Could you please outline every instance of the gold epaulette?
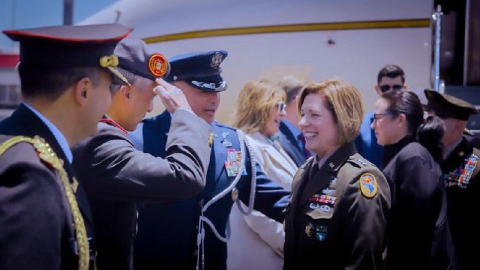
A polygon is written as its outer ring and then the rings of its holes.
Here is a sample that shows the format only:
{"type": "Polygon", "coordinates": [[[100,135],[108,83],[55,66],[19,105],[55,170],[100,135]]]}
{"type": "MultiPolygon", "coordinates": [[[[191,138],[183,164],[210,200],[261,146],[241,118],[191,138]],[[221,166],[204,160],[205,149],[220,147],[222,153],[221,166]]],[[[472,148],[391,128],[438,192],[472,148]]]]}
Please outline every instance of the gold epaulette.
{"type": "Polygon", "coordinates": [[[63,190],[70,208],[72,215],[74,228],[78,245],[79,265],[79,270],[88,270],[89,266],[89,245],[84,221],[79,209],[75,196],[69,181],[68,175],[63,167],[63,160],[59,159],[48,143],[46,143],[44,139],[38,136],[33,138],[24,136],[17,136],[9,139],[0,145],[0,156],[3,154],[9,149],[19,143],[26,142],[32,144],[42,162],[54,170],[61,180],[63,190]]]}

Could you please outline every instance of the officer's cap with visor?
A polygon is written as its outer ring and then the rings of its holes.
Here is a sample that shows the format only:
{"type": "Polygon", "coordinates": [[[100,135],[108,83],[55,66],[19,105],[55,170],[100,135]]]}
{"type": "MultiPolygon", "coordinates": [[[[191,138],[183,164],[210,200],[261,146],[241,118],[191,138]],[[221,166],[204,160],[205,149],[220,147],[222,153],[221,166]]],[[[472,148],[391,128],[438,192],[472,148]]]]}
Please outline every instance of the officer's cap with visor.
{"type": "Polygon", "coordinates": [[[428,101],[427,108],[435,113],[438,117],[443,118],[452,118],[467,121],[471,114],[477,114],[477,109],[471,104],[463,100],[446,94],[442,94],[436,91],[425,89],[425,95],[428,101]]]}
{"type": "Polygon", "coordinates": [[[119,67],[136,75],[148,79],[153,80],[167,76],[170,70],[170,66],[166,58],[161,53],[153,53],[148,50],[144,40],[133,38],[125,38],[117,45],[114,52],[118,56],[119,62],[118,68],[119,67]]]}
{"type": "Polygon", "coordinates": [[[20,42],[20,65],[42,68],[96,67],[105,68],[113,74],[113,83],[117,84],[128,85],[128,81],[115,68],[118,64],[118,59],[114,54],[114,50],[117,43],[128,35],[131,31],[126,27],[119,24],[100,24],[98,25],[72,26],[53,26],[34,28],[2,31],[4,34],[14,41],[20,42]]]}
{"type": "Polygon", "coordinates": [[[206,92],[219,92],[227,90],[227,84],[220,74],[221,74],[222,70],[220,65],[227,56],[228,55],[227,51],[221,50],[216,51],[196,52],[179,55],[169,58],[171,69],[170,74],[164,79],[168,82],[184,81],[191,86],[199,90],[206,92]]]}

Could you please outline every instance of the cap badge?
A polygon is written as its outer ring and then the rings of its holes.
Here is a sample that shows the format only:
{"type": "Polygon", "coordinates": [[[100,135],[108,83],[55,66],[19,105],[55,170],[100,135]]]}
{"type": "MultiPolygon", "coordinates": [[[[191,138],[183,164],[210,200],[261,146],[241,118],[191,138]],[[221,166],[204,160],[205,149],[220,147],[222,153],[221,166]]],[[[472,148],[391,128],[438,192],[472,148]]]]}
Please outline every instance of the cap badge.
{"type": "Polygon", "coordinates": [[[214,69],[218,69],[223,59],[223,57],[221,53],[220,52],[216,52],[212,57],[212,60],[210,66],[214,69]]]}
{"type": "Polygon", "coordinates": [[[115,55],[112,55],[108,56],[104,56],[100,58],[100,66],[103,67],[114,67],[118,66],[119,62],[118,57],[115,55]]]}
{"type": "Polygon", "coordinates": [[[148,65],[150,71],[154,76],[159,77],[163,76],[166,72],[168,68],[168,62],[166,58],[162,55],[158,53],[156,53],[151,56],[149,60],[148,65]]]}
{"type": "Polygon", "coordinates": [[[364,196],[368,198],[373,198],[376,194],[378,190],[378,184],[376,179],[374,175],[370,173],[364,173],[360,178],[359,182],[361,191],[364,196]]]}

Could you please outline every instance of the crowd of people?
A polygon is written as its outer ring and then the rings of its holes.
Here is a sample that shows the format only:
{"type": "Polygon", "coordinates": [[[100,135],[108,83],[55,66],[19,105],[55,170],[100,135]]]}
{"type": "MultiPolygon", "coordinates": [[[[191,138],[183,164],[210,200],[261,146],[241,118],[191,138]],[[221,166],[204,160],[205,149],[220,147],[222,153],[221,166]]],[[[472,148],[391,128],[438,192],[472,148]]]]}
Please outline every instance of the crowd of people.
{"type": "Polygon", "coordinates": [[[232,126],[215,121],[215,115],[227,83],[222,76],[222,63],[229,54],[224,50],[193,52],[167,58],[157,52],[151,52],[142,40],[128,37],[130,29],[117,24],[82,26],[59,26],[3,31],[10,39],[20,42],[20,62],[18,66],[23,101],[11,115],[0,123],[0,269],[125,270],[169,269],[202,270],[293,270],[316,266],[323,269],[478,269],[474,246],[480,242],[480,234],[474,212],[480,208],[480,142],[465,129],[469,116],[478,112],[475,106],[457,97],[425,89],[425,102],[407,87],[404,71],[398,65],[387,65],[379,71],[374,90],[379,95],[372,111],[364,115],[364,104],[360,93],[354,85],[340,78],[312,79],[289,75],[276,82],[261,78],[247,81],[239,93],[232,126]],[[158,95],[166,109],[158,115],[145,119],[158,95]]]}

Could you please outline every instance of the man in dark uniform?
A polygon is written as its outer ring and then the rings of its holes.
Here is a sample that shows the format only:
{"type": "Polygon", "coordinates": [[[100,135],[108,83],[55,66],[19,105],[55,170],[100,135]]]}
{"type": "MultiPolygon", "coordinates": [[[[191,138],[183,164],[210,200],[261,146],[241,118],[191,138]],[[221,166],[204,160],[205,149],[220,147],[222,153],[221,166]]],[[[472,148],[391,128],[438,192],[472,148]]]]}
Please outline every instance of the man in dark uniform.
{"type": "Polygon", "coordinates": [[[83,269],[93,268],[92,223],[91,213],[84,191],[74,177],[70,147],[86,137],[93,135],[96,131],[96,124],[111,102],[110,86],[113,80],[117,83],[127,84],[127,80],[114,69],[118,60],[113,53],[116,44],[130,32],[126,27],[114,24],[83,26],[60,26],[4,31],[12,40],[20,42],[20,63],[18,69],[20,77],[24,102],[15,110],[11,116],[0,123],[0,134],[16,136],[1,136],[0,159],[0,269],[83,269]]]}
{"type": "Polygon", "coordinates": [[[298,112],[296,106],[300,90],[310,82],[308,80],[295,76],[288,75],[283,77],[278,84],[285,92],[287,97],[286,103],[287,105],[285,118],[281,121],[279,129],[280,129],[280,136],[279,141],[282,147],[299,168],[311,154],[308,150],[305,149],[305,139],[298,125],[299,121],[300,121],[298,112]]]}
{"type": "MultiPolygon", "coordinates": [[[[171,73],[166,79],[184,92],[194,112],[208,122],[215,132],[213,143],[205,190],[194,198],[178,202],[147,205],[139,212],[138,234],[135,243],[135,269],[172,269],[193,270],[196,266],[200,269],[226,269],[227,243],[229,237],[228,220],[232,205],[235,201],[240,205],[239,199],[250,208],[255,208],[276,221],[282,222],[282,211],[288,200],[289,192],[285,191],[269,180],[252,159],[243,138],[243,134],[231,127],[214,121],[215,114],[220,102],[220,92],[226,90],[226,83],[220,75],[221,69],[220,65],[227,55],[227,51],[209,51],[176,56],[170,59],[171,73]]],[[[144,121],[134,134],[137,147],[160,158],[165,156],[165,143],[172,135],[168,131],[172,121],[170,113],[166,112],[144,121]]]]}
{"type": "Polygon", "coordinates": [[[80,143],[72,149],[75,158],[73,164],[78,174],[80,183],[84,185],[91,205],[98,248],[97,265],[99,270],[114,270],[132,269],[133,240],[136,232],[137,202],[164,202],[192,197],[203,191],[211,150],[208,139],[213,137],[210,126],[192,112],[186,98],[180,90],[160,79],[168,70],[168,62],[160,53],[149,53],[143,40],[126,38],[118,44],[115,51],[119,58],[119,70],[130,82],[132,86],[113,86],[113,102],[98,125],[99,132],[94,136],[80,143]],[[148,111],[152,111],[153,97],[161,90],[161,98],[172,117],[172,123],[169,129],[169,139],[163,149],[167,152],[164,158],[156,157],[135,149],[128,136],[128,132],[133,130],[148,111]]]}
{"type": "Polygon", "coordinates": [[[429,90],[425,90],[425,94],[428,100],[428,109],[444,120],[445,128],[445,134],[441,141],[444,145],[442,171],[442,178],[447,188],[448,216],[455,249],[460,269],[480,269],[480,264],[477,258],[478,254],[476,246],[480,243],[480,232],[478,228],[479,224],[476,215],[480,208],[480,150],[472,146],[471,142],[464,133],[466,123],[470,115],[478,113],[476,108],[468,102],[446,94],[441,94],[435,91],[429,90]]]}

